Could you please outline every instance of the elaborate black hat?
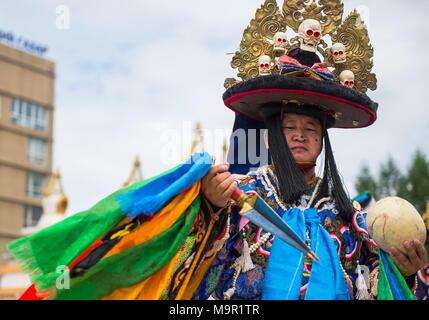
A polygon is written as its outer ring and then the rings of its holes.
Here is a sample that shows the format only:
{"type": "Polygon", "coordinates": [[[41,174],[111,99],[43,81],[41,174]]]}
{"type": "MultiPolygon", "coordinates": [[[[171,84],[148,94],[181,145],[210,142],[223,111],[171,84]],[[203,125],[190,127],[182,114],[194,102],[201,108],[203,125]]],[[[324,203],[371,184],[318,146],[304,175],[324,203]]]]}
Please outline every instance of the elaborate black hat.
{"type": "MultiPolygon", "coordinates": [[[[365,94],[368,89],[375,90],[377,85],[376,75],[372,72],[373,49],[370,44],[367,29],[358,12],[354,10],[343,22],[343,5],[341,0],[333,0],[328,2],[321,0],[285,0],[281,14],[276,0],[265,0],[244,32],[239,51],[234,56],[231,64],[233,68],[238,68],[240,80],[229,78],[225,81],[226,91],[223,96],[225,105],[236,113],[256,121],[263,121],[271,134],[282,135],[277,115],[286,112],[304,114],[318,118],[322,123],[324,130],[325,164],[322,193],[332,195],[342,211],[349,213],[352,209],[337,171],[327,132],[327,128],[363,128],[371,125],[376,121],[378,105],[365,94]],[[287,39],[287,27],[296,32],[297,36],[287,39]]],[[[279,181],[280,192],[286,201],[292,201],[306,189],[305,182],[289,172],[290,181],[279,181]]],[[[297,166],[289,164],[293,159],[288,148],[281,148],[281,140],[278,146],[270,151],[275,167],[280,166],[280,162],[289,162],[288,170],[298,170],[297,166]]],[[[236,122],[235,129],[239,129],[236,122]]]]}

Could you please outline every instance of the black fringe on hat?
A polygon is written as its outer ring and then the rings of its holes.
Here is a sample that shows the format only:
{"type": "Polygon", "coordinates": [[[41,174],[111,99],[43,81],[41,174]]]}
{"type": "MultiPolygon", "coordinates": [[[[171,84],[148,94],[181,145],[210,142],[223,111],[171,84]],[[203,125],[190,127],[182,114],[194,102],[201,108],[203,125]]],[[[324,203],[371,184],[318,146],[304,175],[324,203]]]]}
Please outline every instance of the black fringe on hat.
{"type": "Polygon", "coordinates": [[[280,111],[280,107],[279,103],[269,103],[260,108],[260,114],[265,120],[268,131],[269,148],[273,163],[274,164],[277,178],[279,193],[285,203],[293,203],[301,197],[303,193],[307,191],[309,187],[295,161],[284,136],[283,130],[282,121],[279,115],[280,111]]]}
{"type": "MultiPolygon", "coordinates": [[[[276,173],[279,192],[282,198],[285,203],[292,203],[299,199],[309,188],[302,173],[297,165],[284,136],[283,129],[282,120],[280,116],[282,105],[274,102],[263,105],[260,109],[260,114],[265,121],[268,132],[269,148],[276,173]]],[[[341,218],[347,222],[351,222],[354,210],[351,201],[344,188],[342,180],[338,172],[331,145],[327,128],[333,127],[335,120],[330,116],[321,117],[318,109],[310,106],[303,106],[295,108],[292,104],[283,105],[285,113],[292,113],[303,114],[314,117],[321,122],[323,130],[323,142],[325,150],[325,159],[324,174],[319,191],[315,199],[314,204],[319,200],[326,197],[332,197],[341,218]]]]}
{"type": "Polygon", "coordinates": [[[333,199],[341,217],[347,222],[351,222],[354,211],[350,198],[344,188],[343,182],[338,172],[332,149],[328,132],[325,128],[324,133],[325,163],[324,170],[324,174],[321,186],[318,195],[316,196],[315,203],[322,198],[331,196],[333,199]]]}

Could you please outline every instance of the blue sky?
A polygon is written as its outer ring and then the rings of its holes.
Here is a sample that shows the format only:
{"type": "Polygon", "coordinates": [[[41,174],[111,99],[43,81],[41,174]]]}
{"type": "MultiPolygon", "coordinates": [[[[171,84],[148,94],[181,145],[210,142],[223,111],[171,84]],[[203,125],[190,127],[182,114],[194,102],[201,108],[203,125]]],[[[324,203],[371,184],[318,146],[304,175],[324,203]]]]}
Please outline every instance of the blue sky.
{"type": "MultiPolygon", "coordinates": [[[[119,188],[128,177],[135,154],[140,156],[145,177],[153,176],[175,165],[161,160],[162,134],[166,130],[180,132],[200,121],[204,129],[228,132],[232,127],[234,115],[223,106],[222,98],[224,78],[236,76],[236,72],[229,66],[232,56],[225,54],[238,48],[244,30],[263,0],[171,1],[106,0],[102,1],[5,0],[0,3],[0,28],[47,45],[49,49],[46,57],[56,62],[57,68],[54,161],[54,169],[61,169],[64,186],[70,202],[69,214],[89,208],[97,201],[119,188]],[[70,9],[70,30],[56,29],[56,7],[64,5],[70,9]]],[[[358,130],[333,130],[331,134],[336,160],[351,194],[353,194],[353,182],[365,160],[374,172],[389,154],[393,156],[401,168],[406,168],[415,149],[420,148],[429,155],[429,118],[426,105],[429,97],[428,83],[427,40],[429,1],[374,0],[370,1],[345,0],[345,16],[355,7],[368,7],[366,21],[375,51],[374,64],[378,79],[378,90],[367,94],[380,104],[377,122],[371,127],[358,130]]],[[[186,152],[191,142],[187,139],[179,146],[186,152]]]]}

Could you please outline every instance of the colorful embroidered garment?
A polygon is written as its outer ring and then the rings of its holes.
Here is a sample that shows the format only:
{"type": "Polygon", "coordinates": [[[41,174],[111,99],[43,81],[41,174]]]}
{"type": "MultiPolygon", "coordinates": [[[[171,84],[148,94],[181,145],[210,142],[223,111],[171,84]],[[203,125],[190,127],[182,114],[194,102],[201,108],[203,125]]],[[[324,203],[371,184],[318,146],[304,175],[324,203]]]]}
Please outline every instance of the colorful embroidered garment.
{"type": "Polygon", "coordinates": [[[418,281],[418,285],[416,294],[416,298],[419,300],[429,300],[429,263],[428,263],[417,273],[418,281]]]}
{"type": "MultiPolygon", "coordinates": [[[[333,268],[328,273],[335,274],[329,297],[310,282],[323,276],[323,269],[308,260],[302,261],[301,276],[290,282],[294,284],[293,296],[278,296],[279,287],[268,279],[274,275],[270,263],[287,263],[274,259],[268,260],[279,249],[273,236],[238,215],[236,206],[229,212],[222,210],[215,212],[200,194],[200,179],[211,168],[211,158],[205,154],[197,157],[190,163],[179,166],[157,177],[120,190],[105,199],[89,210],[76,215],[40,232],[12,243],[9,248],[31,274],[36,287],[30,288],[26,295],[26,299],[37,299],[38,295],[50,299],[189,299],[225,298],[229,292],[231,299],[291,298],[296,299],[338,299],[357,296],[357,272],[377,270],[378,260],[376,248],[370,239],[364,223],[365,212],[355,211],[352,223],[345,223],[340,218],[334,204],[328,199],[320,200],[308,208],[309,220],[308,244],[317,245],[316,234],[320,238],[333,240],[328,246],[329,259],[321,254],[324,262],[331,259],[333,268]],[[251,267],[238,273],[231,266],[246,253],[251,257],[251,267]],[[58,286],[58,279],[70,276],[69,286],[58,286]],[[58,266],[69,266],[65,269],[58,270],[58,266]],[[323,229],[317,229],[319,222],[323,229]]],[[[276,193],[276,178],[270,167],[265,166],[237,181],[241,189],[248,194],[259,193],[280,216],[307,207],[312,200],[313,189],[317,186],[319,178],[312,182],[310,190],[296,203],[297,208],[291,208],[279,202],[276,193]]],[[[404,284],[402,277],[391,261],[381,254],[379,298],[412,299],[404,284]]]]}
{"type": "MultiPolygon", "coordinates": [[[[241,256],[245,240],[249,247],[254,246],[266,238],[262,245],[250,254],[255,268],[245,272],[241,272],[235,282],[235,290],[230,299],[262,299],[264,295],[265,285],[270,256],[273,249],[273,236],[267,234],[260,228],[253,224],[246,221],[239,216],[235,207],[232,207],[230,233],[229,240],[214,260],[203,281],[198,291],[193,298],[198,299],[206,299],[210,297],[214,299],[223,299],[226,291],[234,286],[234,277],[235,269],[231,267],[237,258],[241,256]]],[[[358,264],[370,273],[378,264],[377,249],[369,238],[367,230],[364,224],[364,214],[361,210],[354,213],[353,223],[349,224],[342,221],[332,201],[326,201],[319,204],[317,212],[320,222],[333,241],[342,267],[344,271],[342,275],[343,284],[348,287],[351,297],[355,296],[357,292],[355,284],[358,275],[356,271],[358,264]]],[[[277,202],[275,192],[275,176],[268,165],[248,174],[244,179],[236,180],[239,186],[246,194],[257,193],[281,216],[291,208],[277,202]]],[[[305,299],[312,270],[311,262],[306,260],[303,264],[300,286],[300,299],[305,299]]],[[[318,179],[311,184],[311,189],[296,203],[296,207],[307,207],[318,179]]],[[[316,296],[312,295],[311,299],[328,299],[322,295],[316,296]]]]}

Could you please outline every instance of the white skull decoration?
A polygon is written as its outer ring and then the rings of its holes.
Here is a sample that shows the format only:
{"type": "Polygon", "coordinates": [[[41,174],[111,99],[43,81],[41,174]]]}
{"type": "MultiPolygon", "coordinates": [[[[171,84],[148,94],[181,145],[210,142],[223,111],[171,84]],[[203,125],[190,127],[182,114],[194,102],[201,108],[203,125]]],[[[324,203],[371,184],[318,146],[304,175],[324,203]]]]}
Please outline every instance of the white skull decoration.
{"type": "Polygon", "coordinates": [[[261,76],[270,75],[271,73],[271,58],[268,56],[264,55],[259,58],[259,75],[261,76]]]}
{"type": "Polygon", "coordinates": [[[344,44],[340,43],[335,43],[332,47],[332,52],[334,63],[338,64],[345,63],[347,59],[346,56],[346,48],[344,44]]]}
{"type": "Polygon", "coordinates": [[[355,76],[353,72],[349,70],[345,70],[340,73],[339,77],[341,84],[347,87],[352,88],[354,87],[355,76]]]}
{"type": "Polygon", "coordinates": [[[299,40],[301,44],[300,49],[311,52],[317,52],[317,46],[319,43],[322,36],[322,29],[320,24],[317,20],[311,19],[305,19],[300,25],[298,30],[299,36],[299,40]]]}
{"type": "Polygon", "coordinates": [[[282,32],[277,32],[274,36],[273,40],[274,42],[273,44],[274,48],[274,52],[280,54],[285,54],[288,44],[288,39],[287,41],[286,33],[282,32]]]}

